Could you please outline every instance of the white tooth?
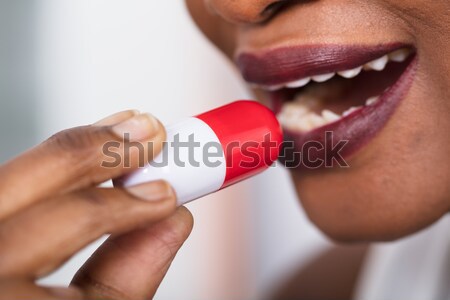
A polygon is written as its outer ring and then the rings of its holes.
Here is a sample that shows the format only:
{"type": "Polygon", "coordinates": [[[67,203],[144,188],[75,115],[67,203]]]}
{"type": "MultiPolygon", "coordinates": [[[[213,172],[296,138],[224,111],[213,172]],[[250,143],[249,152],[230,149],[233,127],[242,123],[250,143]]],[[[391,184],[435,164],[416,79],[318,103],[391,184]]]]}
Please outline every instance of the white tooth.
{"type": "Polygon", "coordinates": [[[278,120],[281,124],[285,124],[287,123],[287,119],[285,115],[282,113],[280,113],[276,116],[278,120]]]}
{"type": "Polygon", "coordinates": [[[323,110],[322,113],[322,118],[328,123],[332,123],[340,119],[340,116],[333,112],[329,110],[323,110]]]}
{"type": "Polygon", "coordinates": [[[309,116],[306,116],[298,121],[296,125],[299,130],[304,131],[308,131],[312,129],[312,125],[308,117],[309,116]]]}
{"type": "Polygon", "coordinates": [[[314,76],[312,78],[313,81],[321,83],[322,82],[324,82],[330,79],[335,76],[335,73],[329,73],[327,74],[326,74],[314,76]]]}
{"type": "Polygon", "coordinates": [[[379,99],[379,97],[373,97],[369,98],[366,102],[366,105],[369,106],[373,105],[377,103],[379,99]]]}
{"type": "Polygon", "coordinates": [[[281,112],[281,113],[277,115],[277,118],[280,123],[281,124],[286,127],[292,127],[292,123],[293,125],[295,123],[295,119],[288,115],[283,112],[281,112]]]}
{"type": "Polygon", "coordinates": [[[268,91],[272,91],[271,92],[279,90],[283,88],[283,85],[274,85],[270,86],[263,86],[263,90],[264,89],[268,91]]]}
{"type": "Polygon", "coordinates": [[[353,78],[360,74],[360,71],[361,73],[363,67],[362,66],[354,69],[338,72],[339,75],[345,78],[350,79],[348,78],[353,78]]]}
{"type": "Polygon", "coordinates": [[[320,127],[326,124],[328,122],[325,119],[318,115],[314,113],[313,113],[309,115],[309,121],[311,124],[313,129],[314,128],[320,127]]]}
{"type": "Polygon", "coordinates": [[[307,77],[309,78],[305,78],[292,82],[288,83],[286,86],[286,87],[291,88],[299,88],[304,86],[308,84],[311,80],[311,78],[307,77]]]}
{"type": "Polygon", "coordinates": [[[289,118],[297,118],[309,113],[309,109],[306,107],[302,105],[291,103],[283,105],[282,114],[289,118]]]}
{"type": "Polygon", "coordinates": [[[365,70],[370,70],[383,71],[386,66],[389,60],[388,56],[386,55],[378,59],[372,61],[366,64],[364,67],[365,70]]]}
{"type": "Polygon", "coordinates": [[[310,112],[309,108],[303,105],[294,102],[290,102],[283,105],[282,111],[277,116],[280,123],[286,128],[293,130],[304,130],[306,131],[310,129],[307,127],[310,121],[305,118],[306,117],[310,112]],[[306,122],[304,120],[303,122],[304,118],[306,122]]]}
{"type": "Polygon", "coordinates": [[[345,117],[360,109],[362,107],[352,107],[343,113],[343,117],[345,117]]]}
{"type": "Polygon", "coordinates": [[[409,50],[407,49],[401,49],[396,51],[395,51],[389,54],[389,58],[391,61],[398,62],[404,62],[407,58],[409,55],[409,50]]]}
{"type": "Polygon", "coordinates": [[[277,118],[279,122],[282,126],[283,127],[290,127],[289,125],[290,123],[284,116],[280,115],[278,115],[277,118]]]}

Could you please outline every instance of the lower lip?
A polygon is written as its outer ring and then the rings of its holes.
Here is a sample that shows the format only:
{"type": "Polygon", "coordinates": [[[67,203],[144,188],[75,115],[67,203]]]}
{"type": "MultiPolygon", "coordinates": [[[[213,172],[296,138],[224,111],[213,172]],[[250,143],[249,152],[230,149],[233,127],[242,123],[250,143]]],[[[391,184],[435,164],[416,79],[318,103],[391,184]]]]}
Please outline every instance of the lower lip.
{"type": "MultiPolygon", "coordinates": [[[[294,149],[285,149],[285,153],[290,156],[291,151],[302,152],[303,147],[306,143],[311,141],[318,142],[322,145],[335,145],[341,141],[348,141],[340,153],[343,158],[348,158],[359,150],[373,139],[382,129],[387,123],[401,102],[406,96],[412,85],[416,73],[418,62],[417,57],[415,57],[404,72],[393,86],[383,93],[376,104],[369,106],[365,106],[361,109],[335,122],[304,133],[295,132],[284,129],[284,136],[285,142],[293,142],[294,149]],[[332,136],[325,134],[332,131],[332,136]]],[[[333,157],[327,157],[329,151],[322,150],[312,151],[308,154],[308,159],[313,161],[318,160],[326,161],[333,157]]],[[[291,157],[283,157],[279,159],[289,167],[295,167],[302,168],[302,164],[300,164],[291,157]]],[[[280,111],[282,103],[280,99],[272,99],[273,108],[276,113],[280,111]]]]}

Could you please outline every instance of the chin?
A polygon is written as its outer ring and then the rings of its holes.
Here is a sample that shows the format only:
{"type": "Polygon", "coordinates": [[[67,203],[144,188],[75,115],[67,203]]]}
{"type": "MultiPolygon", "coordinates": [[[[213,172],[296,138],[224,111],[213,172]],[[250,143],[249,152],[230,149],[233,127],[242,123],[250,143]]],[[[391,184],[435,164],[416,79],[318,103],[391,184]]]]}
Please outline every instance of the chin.
{"type": "Polygon", "coordinates": [[[383,162],[369,168],[359,167],[344,169],[322,169],[303,171],[295,170],[291,171],[293,181],[300,201],[310,220],[327,236],[334,241],[342,243],[353,243],[380,242],[397,240],[420,231],[434,223],[449,212],[448,201],[445,184],[443,182],[440,188],[433,191],[425,187],[431,184],[433,179],[422,176],[404,176],[402,180],[392,180],[378,174],[395,173],[395,170],[383,168],[383,162]]]}

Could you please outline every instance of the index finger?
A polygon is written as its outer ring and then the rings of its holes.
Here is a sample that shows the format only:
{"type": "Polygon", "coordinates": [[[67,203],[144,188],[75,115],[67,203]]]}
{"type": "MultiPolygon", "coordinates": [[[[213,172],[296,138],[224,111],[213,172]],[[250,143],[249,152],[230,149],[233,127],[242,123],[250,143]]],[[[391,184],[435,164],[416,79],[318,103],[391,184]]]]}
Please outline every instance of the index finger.
{"type": "Polygon", "coordinates": [[[97,185],[108,180],[125,174],[138,167],[143,166],[161,151],[165,137],[164,127],[152,116],[128,111],[119,115],[115,115],[94,125],[75,128],[60,132],[40,145],[11,161],[0,168],[0,220],[37,202],[56,194],[60,194],[87,187],[97,185]],[[124,151],[128,150],[125,158],[124,151]],[[123,138],[128,136],[129,140],[123,138]]]}

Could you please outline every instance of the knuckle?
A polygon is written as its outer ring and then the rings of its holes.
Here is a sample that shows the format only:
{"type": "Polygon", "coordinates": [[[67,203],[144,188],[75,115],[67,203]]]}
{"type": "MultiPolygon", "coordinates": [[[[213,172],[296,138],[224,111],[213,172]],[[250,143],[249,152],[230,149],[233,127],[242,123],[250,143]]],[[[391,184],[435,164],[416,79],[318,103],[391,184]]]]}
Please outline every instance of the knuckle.
{"type": "Polygon", "coordinates": [[[96,207],[102,207],[107,206],[107,202],[105,197],[100,193],[99,193],[95,190],[87,190],[79,193],[81,197],[85,202],[91,206],[96,207]]]}
{"type": "Polygon", "coordinates": [[[99,144],[107,140],[110,136],[105,128],[98,127],[84,126],[65,130],[58,133],[49,138],[46,143],[53,147],[58,151],[66,152],[83,155],[87,152],[93,151],[97,151],[99,144]]]}
{"type": "Polygon", "coordinates": [[[163,237],[153,231],[149,231],[149,235],[152,239],[153,245],[153,254],[154,256],[149,258],[157,257],[163,261],[170,260],[174,257],[175,257],[177,250],[178,246],[174,241],[167,238],[168,237],[163,237]]]}
{"type": "Polygon", "coordinates": [[[78,192],[76,196],[71,200],[76,203],[78,203],[84,207],[83,210],[87,212],[78,220],[81,224],[80,225],[88,231],[99,230],[105,230],[108,223],[107,221],[111,219],[114,215],[111,205],[113,201],[109,201],[109,197],[105,197],[102,193],[97,192],[94,190],[86,190],[84,191],[78,192]]]}
{"type": "Polygon", "coordinates": [[[175,256],[176,253],[180,247],[183,243],[185,239],[186,234],[184,234],[184,230],[176,226],[168,226],[163,234],[154,232],[151,228],[148,230],[150,235],[154,238],[154,242],[158,253],[167,253],[171,257],[175,256]]]}
{"type": "Polygon", "coordinates": [[[103,299],[125,299],[123,300],[133,299],[133,297],[111,285],[101,280],[99,280],[89,272],[82,270],[76,274],[74,280],[75,284],[80,288],[86,292],[87,296],[92,296],[92,298],[98,298],[99,296],[103,299]]]}
{"type": "MultiPolygon", "coordinates": [[[[83,190],[76,193],[71,200],[77,205],[81,204],[86,212],[79,221],[81,226],[87,230],[92,231],[92,230],[113,233],[127,231],[134,228],[139,228],[144,226],[150,221],[162,218],[170,214],[175,208],[175,201],[173,201],[174,205],[170,201],[165,201],[153,205],[149,205],[144,201],[137,201],[129,195],[126,191],[119,189],[109,189],[94,188],[83,190]]],[[[174,240],[168,237],[167,241],[174,240]]]]}
{"type": "Polygon", "coordinates": [[[87,207],[88,205],[88,209],[91,213],[92,219],[99,220],[103,219],[107,216],[113,216],[113,208],[119,204],[119,201],[113,201],[112,195],[107,195],[105,190],[104,192],[100,189],[88,189],[78,193],[78,197],[82,200],[87,207]]]}
{"type": "Polygon", "coordinates": [[[84,207],[84,209],[87,213],[83,215],[83,220],[79,220],[83,223],[83,227],[90,231],[94,230],[103,231],[110,231],[116,228],[121,228],[126,221],[126,216],[132,209],[131,203],[124,201],[125,193],[117,193],[118,191],[110,189],[93,188],[93,189],[84,190],[77,193],[77,195],[71,200],[75,202],[81,202],[84,207]]]}
{"type": "Polygon", "coordinates": [[[77,163],[74,167],[84,168],[85,165],[89,165],[94,161],[98,160],[102,155],[102,146],[107,140],[112,138],[107,129],[99,127],[97,128],[89,126],[84,126],[65,130],[58,133],[49,138],[45,143],[47,147],[44,147],[45,151],[50,151],[65,161],[76,161],[77,163]]]}

